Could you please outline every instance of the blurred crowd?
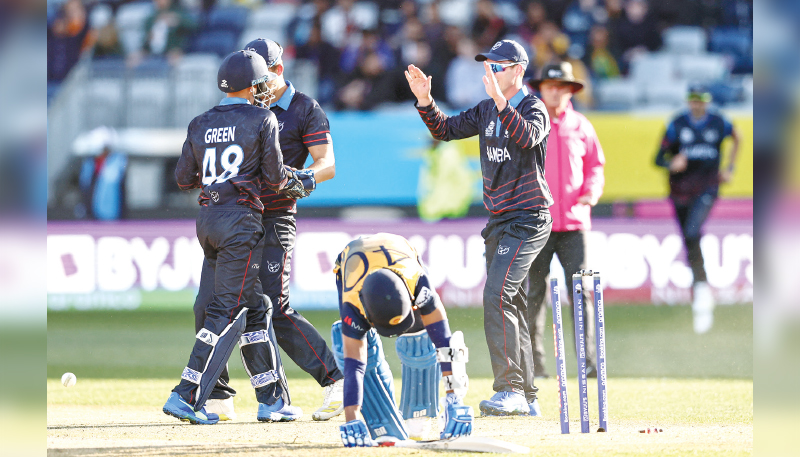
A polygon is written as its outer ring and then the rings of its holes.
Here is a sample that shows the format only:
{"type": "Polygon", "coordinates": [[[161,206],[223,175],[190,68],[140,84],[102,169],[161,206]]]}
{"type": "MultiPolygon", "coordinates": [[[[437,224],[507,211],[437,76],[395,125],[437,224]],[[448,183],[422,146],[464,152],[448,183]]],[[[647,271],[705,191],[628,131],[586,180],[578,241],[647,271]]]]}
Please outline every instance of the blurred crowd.
{"type": "MultiPolygon", "coordinates": [[[[287,57],[305,58],[317,64],[318,98],[323,105],[337,109],[368,110],[384,102],[398,102],[412,99],[402,73],[411,62],[433,77],[433,96],[455,108],[468,107],[485,97],[473,56],[503,38],[515,39],[525,46],[532,61],[527,71],[532,78],[544,64],[565,60],[572,63],[577,78],[595,82],[627,74],[631,60],[641,53],[656,51],[662,47],[662,31],[677,25],[697,26],[707,30],[736,29],[751,35],[753,0],[510,0],[495,2],[487,0],[293,0],[264,3],[258,0],[153,0],[141,23],[140,38],[129,40],[120,28],[127,27],[133,6],[151,2],[115,0],[49,0],[48,31],[48,83],[53,92],[83,54],[89,52],[95,58],[120,58],[133,67],[149,57],[162,58],[173,64],[188,52],[211,52],[223,55],[239,48],[239,36],[250,26],[247,13],[272,6],[282,12],[290,11],[275,30],[285,49],[287,57]]],[[[575,102],[587,108],[593,105],[591,86],[575,102]]]]}

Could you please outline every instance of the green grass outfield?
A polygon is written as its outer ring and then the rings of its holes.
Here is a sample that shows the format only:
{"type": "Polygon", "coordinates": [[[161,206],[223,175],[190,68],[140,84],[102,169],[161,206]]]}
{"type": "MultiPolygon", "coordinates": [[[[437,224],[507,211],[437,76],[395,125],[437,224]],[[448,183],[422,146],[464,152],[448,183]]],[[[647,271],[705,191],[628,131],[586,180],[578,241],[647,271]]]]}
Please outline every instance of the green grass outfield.
{"type": "MultiPolygon", "coordinates": [[[[210,455],[311,457],[345,455],[349,457],[373,456],[388,457],[407,455],[465,456],[471,454],[450,452],[433,453],[393,448],[383,449],[344,449],[339,438],[341,416],[326,422],[314,422],[308,416],[321,403],[322,391],[308,376],[291,381],[293,404],[302,408],[306,415],[296,422],[266,424],[255,421],[256,401],[247,380],[239,377],[231,383],[241,394],[235,397],[238,420],[210,426],[191,426],[163,414],[160,409],[175,381],[167,379],[80,379],[74,387],[64,389],[56,379],[48,380],[48,456],[206,456],[210,455]]],[[[569,382],[571,434],[560,434],[556,380],[548,379],[539,382],[542,417],[475,417],[474,435],[494,438],[526,446],[537,456],[680,456],[691,455],[714,456],[750,456],[753,450],[753,381],[722,379],[689,380],[685,379],[611,378],[608,386],[609,408],[609,433],[597,433],[597,394],[594,388],[589,389],[591,434],[581,434],[577,408],[577,382],[569,382]],[[658,427],[659,434],[642,434],[639,430],[658,427]]],[[[491,378],[473,378],[465,402],[478,410],[478,402],[492,394],[491,378]]],[[[395,386],[396,396],[400,390],[400,381],[395,386]]]]}
{"type": "MultiPolygon", "coordinates": [[[[607,357],[609,377],[729,378],[738,379],[753,379],[753,334],[752,305],[740,306],[718,306],[715,312],[715,327],[706,335],[695,335],[692,329],[691,309],[687,306],[610,306],[606,307],[607,357]]],[[[188,311],[85,311],[49,312],[47,338],[47,378],[59,378],[64,372],[71,371],[81,378],[167,378],[177,380],[188,359],[194,340],[193,315],[188,311]]],[[[451,329],[464,331],[471,359],[467,367],[470,377],[492,377],[483,328],[482,308],[450,308],[448,312],[451,329]]],[[[326,339],[330,342],[330,326],[339,316],[334,311],[308,311],[303,313],[316,327],[326,339]]],[[[572,323],[568,315],[569,308],[564,308],[564,324],[568,377],[576,376],[572,323]]],[[[552,334],[549,315],[545,338],[548,356],[547,369],[552,375],[555,371],[552,334]]],[[[384,340],[385,353],[393,369],[400,370],[393,342],[384,340]]],[[[287,374],[292,380],[306,376],[288,357],[283,357],[287,374]]],[[[245,373],[237,356],[230,364],[232,377],[243,377],[245,373]]]]}
{"type": "MultiPolygon", "coordinates": [[[[339,417],[325,423],[311,421],[310,414],[322,402],[322,388],[285,357],[293,403],[306,412],[300,421],[268,425],[255,421],[256,401],[238,357],[231,360],[232,386],[241,393],[234,398],[239,420],[214,426],[189,426],[161,413],[161,406],[177,381],[194,342],[193,317],[189,311],[50,312],[48,316],[47,415],[48,456],[171,456],[198,455],[311,457],[321,455],[373,456],[428,455],[423,451],[393,448],[344,450],[338,436],[339,417]],[[58,379],[65,371],[77,373],[78,385],[64,389],[58,379]]],[[[543,417],[475,418],[475,435],[492,437],[528,446],[536,456],[581,456],[674,455],[747,456],[753,453],[753,343],[752,306],[718,306],[714,328],[706,335],[693,334],[690,307],[611,306],[606,309],[608,367],[609,433],[580,434],[574,348],[569,317],[565,323],[568,358],[568,389],[572,434],[562,436],[559,431],[557,386],[554,378],[537,380],[543,417]],[[643,434],[638,431],[650,427],[663,428],[663,434],[643,434]]],[[[449,309],[452,329],[464,331],[470,350],[471,387],[465,401],[478,411],[478,403],[493,394],[489,359],[484,336],[481,309],[449,309]]],[[[329,326],[338,317],[334,311],[303,312],[329,341],[329,326]]],[[[384,340],[385,352],[396,376],[395,393],[400,393],[399,364],[391,341],[384,340]]],[[[592,431],[597,429],[597,392],[594,379],[589,382],[589,406],[592,431]]],[[[545,332],[548,354],[552,354],[552,331],[545,332]]],[[[552,356],[548,360],[548,371],[555,372],[552,356]]],[[[435,455],[470,455],[444,452],[435,455]]]]}

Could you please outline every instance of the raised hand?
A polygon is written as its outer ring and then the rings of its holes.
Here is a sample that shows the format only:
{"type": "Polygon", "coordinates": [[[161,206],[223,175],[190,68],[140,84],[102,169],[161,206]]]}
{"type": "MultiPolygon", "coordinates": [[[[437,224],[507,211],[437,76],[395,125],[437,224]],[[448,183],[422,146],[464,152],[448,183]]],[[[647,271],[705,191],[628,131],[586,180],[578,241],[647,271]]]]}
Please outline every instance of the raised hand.
{"type": "Polygon", "coordinates": [[[419,68],[412,64],[410,64],[405,72],[405,75],[412,92],[417,98],[419,106],[428,106],[432,104],[433,100],[431,96],[431,76],[426,76],[419,68]]]}
{"type": "Polygon", "coordinates": [[[495,101],[498,111],[502,111],[508,103],[499,86],[499,84],[488,62],[484,61],[483,63],[485,71],[485,74],[482,79],[484,84],[487,95],[495,101]]]}

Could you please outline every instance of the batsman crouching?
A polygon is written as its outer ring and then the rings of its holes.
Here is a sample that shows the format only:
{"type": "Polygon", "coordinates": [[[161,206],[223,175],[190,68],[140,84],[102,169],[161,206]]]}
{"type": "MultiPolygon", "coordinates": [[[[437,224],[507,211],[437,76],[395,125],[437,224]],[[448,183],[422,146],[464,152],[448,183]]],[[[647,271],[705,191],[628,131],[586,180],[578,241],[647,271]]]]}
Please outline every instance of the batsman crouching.
{"type": "Polygon", "coordinates": [[[462,404],[468,385],[465,364],[469,355],[461,331],[451,334],[445,310],[430,283],[416,251],[406,239],[397,235],[380,233],[375,235],[362,237],[348,244],[338,257],[335,268],[341,319],[332,325],[332,344],[337,363],[344,373],[344,410],[347,423],[339,427],[343,443],[347,447],[376,445],[377,441],[419,438],[429,417],[437,417],[439,404],[438,383],[443,375],[447,393],[442,403],[442,439],[472,434],[473,408],[462,404]],[[403,385],[399,409],[393,398],[393,376],[384,357],[381,341],[378,335],[397,338],[396,348],[402,363],[403,385]],[[360,409],[364,420],[356,419],[360,409]]]}

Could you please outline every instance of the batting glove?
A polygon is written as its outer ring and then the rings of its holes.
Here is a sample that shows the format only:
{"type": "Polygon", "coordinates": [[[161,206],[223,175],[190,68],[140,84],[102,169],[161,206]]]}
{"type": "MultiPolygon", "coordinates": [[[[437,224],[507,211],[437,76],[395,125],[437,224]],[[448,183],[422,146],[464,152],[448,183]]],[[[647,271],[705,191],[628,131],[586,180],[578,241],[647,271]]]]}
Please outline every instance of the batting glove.
{"type": "Polygon", "coordinates": [[[472,433],[474,414],[472,407],[463,405],[461,398],[453,393],[448,393],[444,400],[443,410],[444,428],[440,435],[440,439],[454,438],[460,436],[466,436],[472,433]]]}
{"type": "Polygon", "coordinates": [[[372,439],[365,423],[361,420],[355,419],[340,426],[340,433],[343,444],[346,447],[368,447],[377,446],[377,443],[372,439]]]}

